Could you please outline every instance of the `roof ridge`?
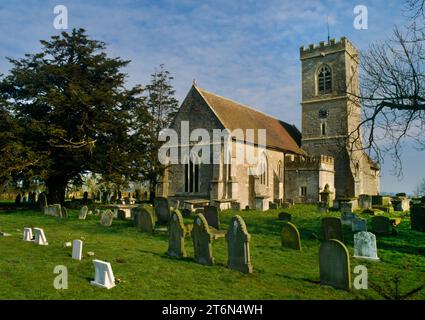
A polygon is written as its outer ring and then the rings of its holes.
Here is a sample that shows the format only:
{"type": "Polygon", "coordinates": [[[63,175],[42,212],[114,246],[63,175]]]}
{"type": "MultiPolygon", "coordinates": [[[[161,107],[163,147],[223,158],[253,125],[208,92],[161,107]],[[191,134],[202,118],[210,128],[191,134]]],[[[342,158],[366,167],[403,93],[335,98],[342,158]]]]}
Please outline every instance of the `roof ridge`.
{"type": "Polygon", "coordinates": [[[219,95],[213,92],[209,91],[197,86],[198,85],[194,85],[196,89],[200,90],[205,92],[216,96],[216,97],[224,99],[232,102],[246,108],[258,113],[262,114],[266,116],[274,119],[287,124],[289,125],[296,126],[293,124],[291,124],[280,119],[255,108],[248,105],[244,104],[232,99],[219,95]]]}

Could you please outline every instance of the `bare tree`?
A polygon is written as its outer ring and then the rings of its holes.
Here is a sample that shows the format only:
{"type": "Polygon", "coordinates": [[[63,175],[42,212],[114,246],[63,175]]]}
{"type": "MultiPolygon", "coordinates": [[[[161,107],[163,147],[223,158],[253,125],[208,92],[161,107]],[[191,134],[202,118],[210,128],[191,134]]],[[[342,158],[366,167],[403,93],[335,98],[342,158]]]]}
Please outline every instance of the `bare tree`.
{"type": "Polygon", "coordinates": [[[406,141],[413,141],[416,148],[421,151],[425,151],[425,12],[425,0],[406,0],[404,11],[410,21],[408,25],[401,28],[396,26],[391,37],[385,41],[371,45],[367,51],[361,54],[360,61],[361,71],[360,78],[361,88],[359,97],[351,94],[353,99],[359,99],[363,107],[362,121],[359,126],[350,134],[352,141],[359,141],[363,138],[364,143],[353,143],[352,146],[368,151],[376,161],[382,162],[384,153],[390,155],[394,161],[394,173],[400,177],[402,173],[401,155],[406,141]]]}

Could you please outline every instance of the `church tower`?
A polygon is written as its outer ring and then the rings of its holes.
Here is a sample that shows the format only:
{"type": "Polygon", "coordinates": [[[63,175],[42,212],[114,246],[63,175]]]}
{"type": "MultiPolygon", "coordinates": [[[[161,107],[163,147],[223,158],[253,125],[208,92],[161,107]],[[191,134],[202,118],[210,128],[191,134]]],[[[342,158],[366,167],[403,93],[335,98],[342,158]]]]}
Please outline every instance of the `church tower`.
{"type": "MultiPolygon", "coordinates": [[[[379,169],[363,151],[352,151],[349,140],[350,135],[359,125],[361,117],[361,108],[357,98],[360,95],[358,73],[359,56],[357,50],[346,38],[342,37],[339,42],[332,38],[328,43],[322,42],[318,45],[311,44],[307,48],[301,47],[300,52],[302,67],[302,148],[311,156],[330,156],[334,158],[335,180],[336,197],[353,197],[362,194],[377,194],[379,187],[379,169]]],[[[361,147],[361,142],[359,141],[354,149],[361,147]]]]}

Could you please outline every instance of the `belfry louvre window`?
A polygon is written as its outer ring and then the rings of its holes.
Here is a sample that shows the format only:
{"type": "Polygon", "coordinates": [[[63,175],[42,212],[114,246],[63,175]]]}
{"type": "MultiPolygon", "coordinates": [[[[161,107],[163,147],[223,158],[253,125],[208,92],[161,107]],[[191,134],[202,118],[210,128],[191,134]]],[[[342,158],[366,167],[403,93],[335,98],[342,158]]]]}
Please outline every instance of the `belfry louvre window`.
{"type": "Polygon", "coordinates": [[[327,66],[323,66],[319,69],[318,76],[318,90],[319,94],[331,93],[332,89],[332,76],[331,69],[327,66]]]}
{"type": "Polygon", "coordinates": [[[190,159],[189,163],[185,163],[185,192],[195,193],[199,192],[199,169],[200,165],[192,162],[190,159]]]}

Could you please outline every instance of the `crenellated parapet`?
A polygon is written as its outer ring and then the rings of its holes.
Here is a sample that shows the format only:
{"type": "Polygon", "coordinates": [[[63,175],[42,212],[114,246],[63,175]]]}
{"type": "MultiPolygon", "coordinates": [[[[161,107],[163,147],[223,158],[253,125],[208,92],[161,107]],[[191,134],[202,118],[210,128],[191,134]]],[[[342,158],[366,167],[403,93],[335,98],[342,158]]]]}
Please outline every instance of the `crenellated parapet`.
{"type": "Polygon", "coordinates": [[[323,56],[334,52],[343,51],[347,51],[351,56],[356,57],[358,56],[358,52],[354,45],[345,37],[341,37],[339,41],[335,39],[330,39],[328,42],[322,41],[318,44],[311,44],[306,47],[301,45],[300,50],[300,56],[301,60],[311,58],[315,56],[321,55],[323,56]]]}
{"type": "Polygon", "coordinates": [[[319,156],[313,156],[301,157],[287,158],[285,161],[285,170],[322,170],[324,169],[329,170],[333,170],[334,166],[334,158],[330,156],[321,155],[319,156]]]}

